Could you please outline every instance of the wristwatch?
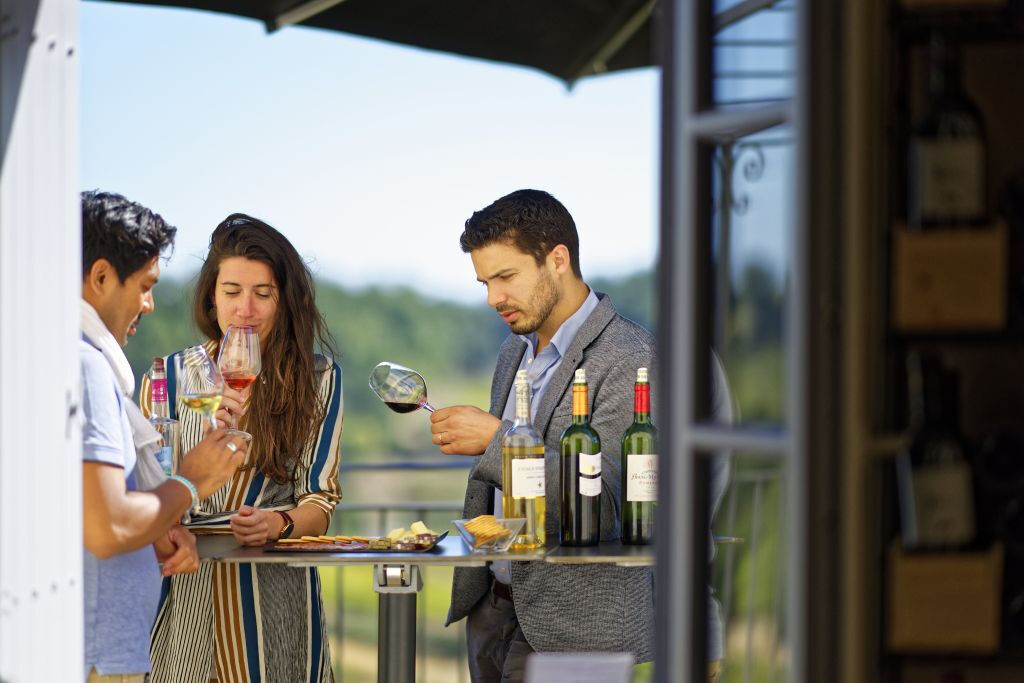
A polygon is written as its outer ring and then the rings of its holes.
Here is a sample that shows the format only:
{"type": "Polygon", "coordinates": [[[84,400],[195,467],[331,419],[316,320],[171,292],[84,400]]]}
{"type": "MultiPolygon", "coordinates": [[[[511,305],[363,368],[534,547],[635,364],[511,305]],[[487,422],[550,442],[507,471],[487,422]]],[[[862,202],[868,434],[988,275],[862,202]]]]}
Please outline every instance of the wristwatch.
{"type": "Polygon", "coordinates": [[[279,534],[279,538],[289,538],[294,528],[294,521],[288,513],[283,511],[277,511],[279,515],[283,518],[284,524],[279,534]]]}

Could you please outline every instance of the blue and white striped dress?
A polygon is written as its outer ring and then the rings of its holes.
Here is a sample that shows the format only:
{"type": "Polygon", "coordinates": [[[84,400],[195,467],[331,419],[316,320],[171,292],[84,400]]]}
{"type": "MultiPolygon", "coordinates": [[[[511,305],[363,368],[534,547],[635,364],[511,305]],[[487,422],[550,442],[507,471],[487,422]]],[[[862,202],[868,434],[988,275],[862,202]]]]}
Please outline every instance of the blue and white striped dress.
{"type": "MultiPolygon", "coordinates": [[[[280,565],[204,562],[197,573],[165,578],[151,641],[152,683],[208,683],[214,676],[223,683],[333,682],[328,639],[324,618],[319,575],[316,568],[293,568],[280,565]]],[[[315,438],[296,466],[292,481],[280,484],[253,468],[240,468],[229,482],[203,504],[204,514],[192,518],[209,529],[230,532],[228,519],[243,503],[266,510],[288,510],[300,505],[317,506],[329,521],[341,496],[338,478],[343,417],[342,374],[339,364],[317,357],[323,367],[319,395],[327,410],[315,438]]],[[[186,453],[202,439],[201,416],[176,402],[173,355],[166,358],[169,403],[174,417],[180,421],[180,453],[186,453]]],[[[144,413],[149,414],[149,381],[144,377],[141,389],[144,413]]]]}

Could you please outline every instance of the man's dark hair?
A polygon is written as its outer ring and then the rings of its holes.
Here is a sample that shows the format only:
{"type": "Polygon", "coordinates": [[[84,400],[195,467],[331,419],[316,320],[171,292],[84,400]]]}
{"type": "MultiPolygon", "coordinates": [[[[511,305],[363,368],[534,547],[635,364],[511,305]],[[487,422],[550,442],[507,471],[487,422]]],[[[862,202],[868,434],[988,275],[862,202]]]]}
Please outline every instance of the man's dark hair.
{"type": "Polygon", "coordinates": [[[83,280],[97,259],[105,259],[113,265],[122,283],[166,248],[172,246],[177,230],[156,213],[115,193],[95,191],[82,192],[82,230],[83,280]]]}
{"type": "Polygon", "coordinates": [[[468,253],[496,242],[509,244],[534,257],[538,265],[543,263],[546,257],[555,246],[562,244],[568,248],[573,274],[582,279],[579,257],[579,241],[576,227],[573,219],[565,207],[549,193],[537,190],[523,189],[504,196],[485,208],[475,212],[465,223],[465,228],[460,238],[460,244],[463,251],[468,253]]]}

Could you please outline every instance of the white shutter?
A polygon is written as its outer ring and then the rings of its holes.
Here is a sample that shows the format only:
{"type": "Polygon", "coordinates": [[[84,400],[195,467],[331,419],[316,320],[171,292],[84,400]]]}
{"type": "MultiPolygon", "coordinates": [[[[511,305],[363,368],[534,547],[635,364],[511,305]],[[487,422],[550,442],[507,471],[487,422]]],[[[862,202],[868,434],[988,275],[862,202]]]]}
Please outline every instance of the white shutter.
{"type": "Polygon", "coordinates": [[[76,0],[0,0],[0,389],[0,679],[6,683],[37,681],[73,681],[82,679],[82,553],[78,351],[80,282],[79,105],[78,4],[76,0]]]}

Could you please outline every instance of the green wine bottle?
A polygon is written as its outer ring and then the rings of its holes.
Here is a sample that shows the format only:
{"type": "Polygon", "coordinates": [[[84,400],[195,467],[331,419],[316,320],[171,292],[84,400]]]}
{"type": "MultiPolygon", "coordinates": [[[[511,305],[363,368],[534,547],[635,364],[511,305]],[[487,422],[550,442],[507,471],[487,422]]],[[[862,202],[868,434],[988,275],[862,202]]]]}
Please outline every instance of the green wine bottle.
{"type": "Polygon", "coordinates": [[[657,432],[650,418],[650,388],[647,368],[638,368],[634,391],[634,422],[624,433],[622,441],[622,512],[621,543],[632,545],[645,545],[653,543],[657,494],[657,432]]]}
{"type": "Polygon", "coordinates": [[[560,544],[568,546],[585,546],[596,545],[600,538],[601,451],[600,437],[590,424],[588,402],[588,389],[585,369],[576,369],[572,389],[572,422],[563,433],[560,439],[562,484],[561,523],[560,544]]]}

